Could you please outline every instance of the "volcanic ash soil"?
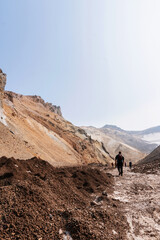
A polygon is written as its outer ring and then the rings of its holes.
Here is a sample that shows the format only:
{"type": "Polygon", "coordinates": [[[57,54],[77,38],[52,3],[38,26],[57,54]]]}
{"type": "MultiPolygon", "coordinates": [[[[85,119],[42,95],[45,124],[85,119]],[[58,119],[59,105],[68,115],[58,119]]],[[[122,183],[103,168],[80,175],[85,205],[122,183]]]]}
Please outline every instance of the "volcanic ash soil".
{"type": "Polygon", "coordinates": [[[0,160],[0,239],[27,239],[48,240],[52,239],[57,240],[63,239],[84,240],[96,239],[105,240],[113,240],[126,239],[125,231],[129,226],[126,219],[121,211],[120,202],[110,197],[113,191],[112,187],[114,179],[111,174],[107,173],[104,167],[95,165],[83,167],[72,167],[55,168],[45,161],[35,158],[26,161],[3,157],[0,160]]]}

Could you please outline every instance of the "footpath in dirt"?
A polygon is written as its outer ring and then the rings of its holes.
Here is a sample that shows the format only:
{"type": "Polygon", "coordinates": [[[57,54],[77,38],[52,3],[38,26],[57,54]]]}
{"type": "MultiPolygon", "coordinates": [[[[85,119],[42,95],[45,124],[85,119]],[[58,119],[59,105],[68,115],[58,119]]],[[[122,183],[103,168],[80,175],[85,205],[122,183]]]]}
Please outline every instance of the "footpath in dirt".
{"type": "Polygon", "coordinates": [[[110,196],[120,201],[123,212],[127,219],[129,226],[127,233],[127,240],[160,240],[160,172],[157,167],[157,164],[154,168],[152,163],[150,164],[151,166],[146,165],[137,167],[132,171],[128,168],[124,168],[124,173],[122,177],[118,175],[117,168],[109,172],[114,176],[115,184],[113,194],[110,196]]]}

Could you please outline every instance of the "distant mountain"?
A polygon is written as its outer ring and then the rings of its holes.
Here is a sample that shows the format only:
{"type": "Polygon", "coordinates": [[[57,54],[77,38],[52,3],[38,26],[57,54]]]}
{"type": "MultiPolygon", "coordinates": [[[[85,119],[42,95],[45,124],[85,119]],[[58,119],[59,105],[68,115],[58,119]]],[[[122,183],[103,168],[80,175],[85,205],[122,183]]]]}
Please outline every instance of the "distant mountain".
{"type": "Polygon", "coordinates": [[[126,132],[126,131],[120,128],[115,125],[105,125],[105,126],[101,128],[103,129],[111,129],[120,131],[125,132],[126,132]]]}
{"type": "Polygon", "coordinates": [[[126,131],[115,125],[106,125],[101,128],[89,127],[83,127],[83,128],[87,133],[89,135],[95,140],[97,140],[104,143],[106,150],[110,153],[113,158],[117,152],[121,150],[125,155],[127,160],[130,161],[135,162],[139,160],[144,158],[147,154],[151,153],[160,143],[160,126],[155,127],[140,131],[126,131]]]}
{"type": "Polygon", "coordinates": [[[156,133],[160,133],[160,126],[156,126],[156,127],[149,128],[141,131],[126,131],[129,133],[137,135],[143,135],[156,133]]]}
{"type": "Polygon", "coordinates": [[[156,144],[157,146],[160,145],[160,126],[156,126],[158,127],[154,127],[141,131],[130,131],[129,133],[136,136],[145,141],[152,144],[156,144]]]}
{"type": "MultiPolygon", "coordinates": [[[[129,136],[135,137],[139,139],[145,141],[143,142],[148,143],[152,145],[149,147],[147,152],[149,153],[150,152],[154,149],[159,145],[160,145],[160,126],[158,126],[150,128],[140,131],[127,131],[120,128],[114,125],[106,125],[100,129],[104,129],[106,131],[113,130],[117,131],[117,135],[124,135],[124,133],[128,135],[129,136]]],[[[143,146],[143,150],[140,146],[139,150],[146,151],[145,146],[143,146]]],[[[134,144],[133,147],[137,147],[137,143],[135,146],[134,144]]],[[[126,142],[127,144],[128,142],[128,140],[127,138],[126,142]]],[[[130,141],[129,144],[133,145],[130,141]]],[[[139,144],[142,145],[142,143],[139,144]]]]}
{"type": "Polygon", "coordinates": [[[107,133],[101,129],[100,129],[93,127],[83,127],[83,128],[87,133],[89,135],[95,140],[100,141],[98,142],[103,142],[104,145],[106,150],[108,151],[113,158],[115,158],[115,155],[120,151],[122,151],[124,155],[125,159],[127,162],[131,161],[135,163],[137,161],[145,157],[146,155],[145,153],[131,146],[126,144],[115,135],[110,132],[110,134],[107,133]]]}
{"type": "Polygon", "coordinates": [[[160,132],[158,132],[158,128],[155,130],[155,128],[149,129],[141,131],[127,131],[120,128],[116,126],[112,125],[105,125],[104,127],[100,128],[101,131],[107,135],[118,141],[126,144],[132,147],[137,149],[142,152],[147,154],[154,150],[158,145],[158,143],[157,139],[159,139],[160,133],[160,132]],[[156,134],[158,133],[158,135],[156,137],[155,133],[156,134]],[[152,129],[153,129],[153,133],[152,134],[152,129]]]}

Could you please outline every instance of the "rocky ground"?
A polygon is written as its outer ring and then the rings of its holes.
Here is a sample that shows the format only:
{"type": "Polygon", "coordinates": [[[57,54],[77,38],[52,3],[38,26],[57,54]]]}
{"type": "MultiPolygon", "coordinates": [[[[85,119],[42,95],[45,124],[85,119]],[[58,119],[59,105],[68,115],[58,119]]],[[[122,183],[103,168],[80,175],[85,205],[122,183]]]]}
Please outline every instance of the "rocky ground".
{"type": "Polygon", "coordinates": [[[160,160],[156,160],[149,162],[136,165],[133,170],[135,172],[150,174],[158,174],[159,176],[160,168],[160,160]]]}
{"type": "Polygon", "coordinates": [[[34,239],[41,240],[61,240],[59,239],[82,240],[98,239],[105,240],[113,240],[126,239],[126,230],[129,226],[121,208],[121,203],[112,197],[114,180],[112,175],[106,172],[106,167],[98,165],[93,165],[82,167],[67,167],[55,168],[45,161],[35,158],[25,161],[21,160],[9,159],[4,157],[0,159],[0,239],[8,240],[11,239],[23,239],[30,240],[34,239]]]}
{"type": "Polygon", "coordinates": [[[93,239],[108,240],[160,240],[160,180],[159,161],[135,166],[132,171],[128,168],[124,168],[124,176],[118,176],[117,169],[109,169],[102,165],[92,164],[88,166],[78,167],[65,167],[55,168],[45,161],[35,158],[25,161],[21,160],[9,159],[4,157],[0,159],[0,239],[8,240],[11,239],[17,240],[18,239],[30,240],[34,239],[41,240],[45,239],[64,240],[89,240],[93,239]]]}
{"type": "Polygon", "coordinates": [[[117,169],[112,170],[111,172],[114,176],[115,180],[114,192],[110,196],[120,201],[124,214],[126,217],[130,227],[127,231],[127,238],[125,239],[132,240],[160,240],[160,161],[155,161],[157,162],[136,166],[131,172],[128,167],[124,169],[124,175],[120,178],[117,173],[117,169]]]}

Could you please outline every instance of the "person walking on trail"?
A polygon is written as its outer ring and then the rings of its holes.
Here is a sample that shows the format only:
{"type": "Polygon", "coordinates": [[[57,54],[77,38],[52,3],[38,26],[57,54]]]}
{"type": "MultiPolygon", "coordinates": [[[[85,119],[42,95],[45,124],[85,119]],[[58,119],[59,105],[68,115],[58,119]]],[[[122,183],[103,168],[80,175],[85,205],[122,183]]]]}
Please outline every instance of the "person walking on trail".
{"type": "Polygon", "coordinates": [[[118,155],[116,155],[115,159],[115,163],[118,169],[119,175],[121,175],[122,177],[123,173],[123,168],[124,158],[121,153],[120,151],[118,155]]]}
{"type": "Polygon", "coordinates": [[[130,170],[132,167],[132,162],[130,160],[129,165],[130,170]]]}

